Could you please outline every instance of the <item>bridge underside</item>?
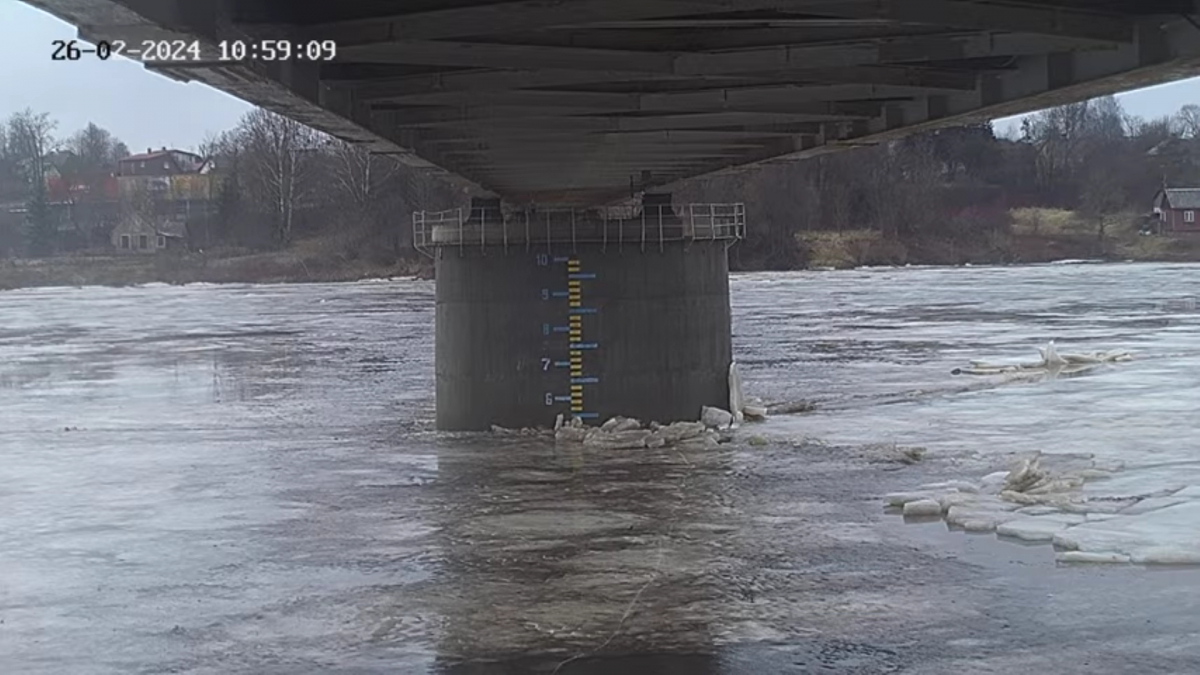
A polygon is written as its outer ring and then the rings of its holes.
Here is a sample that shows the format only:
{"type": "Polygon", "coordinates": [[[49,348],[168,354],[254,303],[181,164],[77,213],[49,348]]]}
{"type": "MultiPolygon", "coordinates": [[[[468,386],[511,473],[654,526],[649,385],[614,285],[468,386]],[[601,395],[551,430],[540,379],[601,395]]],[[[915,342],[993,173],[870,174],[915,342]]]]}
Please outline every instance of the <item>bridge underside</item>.
{"type": "Polygon", "coordinates": [[[84,39],[201,39],[206,45],[204,61],[154,66],[170,76],[204,83],[412,165],[456,174],[513,203],[599,204],[628,197],[631,185],[640,190],[714,172],[890,140],[916,130],[996,117],[1200,74],[1200,4],[1193,0],[1048,0],[1017,2],[946,0],[447,0],[307,2],[298,0],[26,0],[79,26],[84,39]],[[340,57],[332,63],[219,63],[213,47],[218,40],[336,40],[340,57]]]}

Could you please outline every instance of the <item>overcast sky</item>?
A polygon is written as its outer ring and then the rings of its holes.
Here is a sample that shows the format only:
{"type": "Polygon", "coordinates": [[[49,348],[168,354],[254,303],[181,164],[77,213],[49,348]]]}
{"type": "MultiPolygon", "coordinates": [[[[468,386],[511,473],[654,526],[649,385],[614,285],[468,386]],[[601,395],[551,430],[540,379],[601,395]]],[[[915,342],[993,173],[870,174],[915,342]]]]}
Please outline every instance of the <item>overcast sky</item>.
{"type": "MultiPolygon", "coordinates": [[[[58,136],[67,136],[91,121],[111,131],[135,152],[151,147],[193,148],[209,133],[232,127],[249,106],[242,101],[200,84],[184,84],[147,72],[137,63],[117,58],[106,63],[90,57],[77,62],[52,62],[51,40],[74,38],[74,27],[17,0],[0,0],[0,119],[27,107],[39,112],[49,112],[59,123],[58,136]]],[[[1200,79],[1193,79],[1120,95],[1123,105],[1130,114],[1151,118],[1173,113],[1186,103],[1200,104],[1200,79]]],[[[1001,134],[1013,123],[1001,120],[995,128],[1001,134]]]]}

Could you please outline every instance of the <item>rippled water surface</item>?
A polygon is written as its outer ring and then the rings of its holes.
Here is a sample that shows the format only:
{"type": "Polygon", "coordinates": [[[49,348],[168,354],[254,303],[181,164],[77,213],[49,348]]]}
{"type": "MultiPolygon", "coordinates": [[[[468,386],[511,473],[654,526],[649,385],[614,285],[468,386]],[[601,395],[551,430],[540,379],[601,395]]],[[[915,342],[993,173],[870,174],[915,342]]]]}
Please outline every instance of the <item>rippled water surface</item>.
{"type": "MultiPolygon", "coordinates": [[[[586,456],[546,446],[433,433],[433,283],[401,281],[336,285],[37,289],[0,293],[0,656],[19,673],[189,672],[440,672],[432,661],[545,650],[564,658],[600,648],[689,650],[767,640],[809,650],[768,667],[760,657],[727,650],[717,661],[624,662],[596,671],[583,658],[562,672],[810,672],[808,664],[859,663],[838,672],[896,672],[903,650],[883,643],[898,630],[997,630],[1017,621],[998,610],[943,606],[937,584],[966,583],[959,567],[939,568],[888,538],[911,528],[896,518],[878,529],[867,521],[879,506],[853,496],[886,479],[874,469],[855,469],[853,482],[835,454],[797,455],[789,449],[723,450],[709,455],[586,456]]],[[[1107,489],[1129,493],[1200,484],[1200,312],[1200,266],[1081,265],[1011,268],[866,270],[853,272],[738,275],[733,280],[735,350],[749,394],[771,401],[816,400],[815,414],[774,418],[758,428],[767,436],[923,446],[944,457],[1007,458],[1016,452],[1085,453],[1126,463],[1107,489]],[[1138,359],[1074,378],[1010,384],[949,374],[972,359],[1030,359],[1051,338],[1065,351],[1132,349],[1138,359]]],[[[1098,639],[1144,642],[1125,625],[1086,629],[1098,639]]],[[[1170,581],[1130,581],[1148,598],[1169,594],[1170,581]]],[[[1186,602],[1175,625],[1188,631],[1186,602]]],[[[954,663],[937,672],[969,672],[954,663]]]]}
{"type": "Polygon", "coordinates": [[[1081,549],[1154,558],[1200,562],[1200,357],[1200,267],[1160,265],[1055,265],[1027,268],[873,270],[820,275],[745,276],[735,286],[737,349],[749,382],[769,396],[786,398],[802,394],[820,400],[825,410],[813,416],[774,420],[769,426],[843,443],[896,442],[942,452],[972,453],[983,457],[1036,452],[1093,456],[1104,466],[1124,465],[1111,479],[1089,483],[1083,492],[1106,501],[1172,492],[1170,508],[1129,519],[1124,512],[1091,515],[1100,521],[1074,531],[1087,539],[1081,549]],[[952,370],[977,359],[992,362],[1039,361],[1037,349],[1052,339],[1062,352],[1133,351],[1135,360],[1096,369],[1077,377],[1011,382],[1002,377],[951,376],[952,370]]]}

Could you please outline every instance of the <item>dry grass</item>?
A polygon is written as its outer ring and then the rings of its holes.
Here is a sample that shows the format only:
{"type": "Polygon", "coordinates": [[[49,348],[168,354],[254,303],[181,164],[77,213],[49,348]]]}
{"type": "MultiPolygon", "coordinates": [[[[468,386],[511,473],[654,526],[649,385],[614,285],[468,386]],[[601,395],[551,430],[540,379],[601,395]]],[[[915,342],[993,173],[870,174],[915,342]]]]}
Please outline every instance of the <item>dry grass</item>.
{"type": "Polygon", "coordinates": [[[1115,246],[1114,255],[1122,259],[1149,262],[1155,261],[1176,262],[1189,262],[1200,261],[1200,236],[1170,237],[1148,236],[1136,236],[1115,246]]]}
{"type": "Polygon", "coordinates": [[[380,247],[378,242],[356,241],[351,245],[335,242],[310,240],[283,251],[254,254],[233,250],[205,253],[164,253],[152,255],[76,255],[37,260],[16,260],[0,261],[0,289],[45,286],[129,286],[155,282],[182,284],[199,282],[220,283],[251,283],[330,282],[405,276],[430,276],[430,261],[417,257],[397,259],[393,249],[380,247]]]}
{"type": "Polygon", "coordinates": [[[1047,236],[1071,234],[1078,234],[1095,231],[1095,225],[1078,216],[1074,211],[1045,208],[1021,208],[1012,210],[1013,232],[1019,235],[1036,235],[1047,236]]]}
{"type": "Polygon", "coordinates": [[[1200,242],[1193,242],[1186,238],[1176,238],[1140,235],[1142,220],[1139,213],[1130,211],[1105,215],[1102,219],[1086,218],[1073,211],[1054,209],[1025,208],[1012,211],[1016,236],[1014,244],[1026,261],[1035,261],[1044,257],[1051,259],[1082,257],[1143,261],[1200,261],[1200,242]]]}
{"type": "Polygon", "coordinates": [[[902,243],[889,238],[877,231],[865,230],[852,230],[840,232],[825,231],[797,233],[797,241],[810,252],[810,266],[817,268],[830,268],[843,269],[869,265],[889,265],[904,264],[907,259],[907,250],[902,243]]]}
{"type": "MultiPolygon", "coordinates": [[[[1101,224],[1094,218],[1087,218],[1074,211],[1060,209],[1038,208],[1021,208],[1011,211],[1014,233],[1020,235],[1050,236],[1097,235],[1101,224]]],[[[1106,236],[1120,239],[1136,234],[1138,229],[1138,214],[1131,212],[1120,212],[1102,216],[1106,236]]]]}

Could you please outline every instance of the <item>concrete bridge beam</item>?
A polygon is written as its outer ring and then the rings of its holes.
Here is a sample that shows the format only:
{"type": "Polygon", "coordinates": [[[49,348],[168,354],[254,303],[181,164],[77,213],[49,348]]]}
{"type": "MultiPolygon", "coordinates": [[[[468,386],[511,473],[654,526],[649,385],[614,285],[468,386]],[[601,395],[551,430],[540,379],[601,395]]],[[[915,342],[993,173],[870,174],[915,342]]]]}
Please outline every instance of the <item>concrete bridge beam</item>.
{"type": "Polygon", "coordinates": [[[801,159],[830,151],[886,142],[915,131],[983,120],[1200,73],[1200,31],[1191,16],[1200,14],[1198,0],[1100,0],[1086,5],[1070,0],[911,0],[571,0],[549,5],[538,0],[460,0],[451,8],[404,11],[355,3],[283,3],[260,0],[27,0],[77,24],[85,39],[183,39],[204,44],[204,59],[153,65],[154,70],[179,79],[201,81],[416,168],[457,174],[487,191],[516,199],[548,193],[585,205],[602,196],[622,195],[624,166],[614,161],[586,181],[578,179],[579,152],[597,138],[630,148],[630,154],[673,169],[655,173],[659,182],[756,162],[801,159]],[[331,63],[218,62],[216,40],[327,39],[339,42],[339,58],[331,63]],[[447,143],[494,137],[540,138],[542,146],[559,142],[568,172],[537,161],[523,166],[509,154],[443,155],[447,143]],[[702,133],[720,161],[679,165],[668,147],[645,142],[655,132],[702,133]],[[737,148],[738,133],[798,135],[782,155],[766,156],[756,148],[737,148]]]}

